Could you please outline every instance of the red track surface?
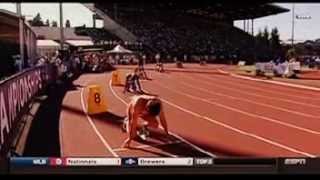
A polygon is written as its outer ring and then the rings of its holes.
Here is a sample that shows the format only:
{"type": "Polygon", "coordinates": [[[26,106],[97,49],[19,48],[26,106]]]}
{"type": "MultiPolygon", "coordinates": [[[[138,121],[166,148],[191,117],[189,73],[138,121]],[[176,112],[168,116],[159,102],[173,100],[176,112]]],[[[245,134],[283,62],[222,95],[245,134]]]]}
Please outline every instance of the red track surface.
{"type": "MultiPolygon", "coordinates": [[[[131,95],[122,93],[123,87],[108,86],[112,73],[83,75],[73,83],[82,86],[75,90],[68,92],[64,100],[60,119],[61,151],[63,156],[206,156],[249,156],[253,157],[262,156],[317,156],[320,152],[320,147],[317,143],[320,136],[320,92],[313,91],[260,82],[250,81],[224,75],[181,72],[158,73],[153,71],[148,71],[153,81],[143,81],[142,85],[145,90],[154,94],[158,94],[164,103],[164,107],[172,137],[165,137],[161,130],[152,133],[150,139],[146,142],[134,142],[135,149],[124,149],[120,146],[128,136],[120,130],[121,123],[125,115],[126,105],[131,95]],[[88,92],[85,86],[95,84],[101,85],[108,105],[108,113],[91,116],[86,116],[87,96],[88,92]]],[[[122,69],[121,72],[130,71],[122,69]]]]}

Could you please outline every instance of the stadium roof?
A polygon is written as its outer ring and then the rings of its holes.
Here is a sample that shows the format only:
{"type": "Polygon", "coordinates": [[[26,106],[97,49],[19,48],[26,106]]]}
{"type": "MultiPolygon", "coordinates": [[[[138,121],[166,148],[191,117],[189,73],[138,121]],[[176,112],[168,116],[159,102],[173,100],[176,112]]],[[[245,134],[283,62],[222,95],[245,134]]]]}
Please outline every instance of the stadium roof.
{"type": "MultiPolygon", "coordinates": [[[[19,16],[15,13],[2,9],[0,9],[0,39],[5,40],[11,40],[18,42],[19,40],[19,16]]],[[[24,28],[33,35],[35,35],[31,28],[31,27],[25,20],[24,23],[24,28]]]]}
{"type": "Polygon", "coordinates": [[[209,6],[205,8],[192,9],[197,12],[197,10],[201,10],[196,14],[208,17],[212,17],[217,13],[215,12],[222,13],[225,15],[227,19],[238,20],[249,19],[253,19],[271,15],[279,14],[280,13],[289,12],[290,10],[283,8],[282,7],[270,4],[254,4],[246,5],[248,4],[242,5],[237,5],[236,7],[229,4],[224,5],[218,4],[210,6],[209,6]]]}
{"type": "MultiPolygon", "coordinates": [[[[60,40],[60,28],[58,27],[52,27],[42,26],[38,27],[32,26],[32,30],[36,33],[37,39],[57,40],[60,40]]],[[[74,33],[75,29],[73,28],[64,28],[64,38],[67,40],[90,40],[92,39],[88,36],[80,36],[74,33]]]]}
{"type": "Polygon", "coordinates": [[[155,1],[149,2],[141,0],[133,1],[133,0],[125,2],[118,2],[114,0],[103,2],[99,2],[95,3],[95,7],[101,9],[109,9],[113,7],[111,4],[117,3],[118,10],[122,12],[140,12],[142,13],[150,11],[169,12],[179,12],[202,16],[208,18],[212,18],[224,16],[225,19],[234,20],[252,19],[287,12],[290,10],[273,4],[262,3],[230,3],[210,1],[203,0],[203,1],[184,2],[172,0],[155,1]]]}
{"type": "Polygon", "coordinates": [[[0,19],[2,24],[4,24],[17,27],[19,26],[19,22],[18,15],[15,13],[2,9],[0,9],[0,19]]]}

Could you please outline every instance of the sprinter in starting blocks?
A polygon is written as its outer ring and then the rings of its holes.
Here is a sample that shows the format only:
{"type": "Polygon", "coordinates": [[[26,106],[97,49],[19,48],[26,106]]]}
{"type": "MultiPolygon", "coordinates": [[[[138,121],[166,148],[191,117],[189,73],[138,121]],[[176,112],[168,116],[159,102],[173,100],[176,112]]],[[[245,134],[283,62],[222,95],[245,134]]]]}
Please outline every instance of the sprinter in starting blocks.
{"type": "Polygon", "coordinates": [[[155,129],[159,128],[159,121],[164,129],[165,133],[169,135],[168,127],[166,119],[164,113],[163,106],[161,101],[158,97],[154,96],[144,95],[137,95],[133,96],[131,101],[127,107],[127,116],[124,121],[122,127],[123,131],[128,133],[128,139],[124,142],[123,146],[130,147],[130,142],[138,136],[141,140],[146,140],[147,136],[149,136],[149,128],[153,128],[155,129]],[[139,119],[143,120],[143,122],[139,123],[139,119]],[[141,123],[142,127],[138,128],[141,123]],[[158,116],[159,120],[157,118],[158,116]]]}
{"type": "Polygon", "coordinates": [[[139,70],[137,67],[132,73],[128,73],[126,76],[124,87],[123,93],[130,92],[136,93],[143,94],[143,93],[140,82],[139,70]]]}
{"type": "Polygon", "coordinates": [[[107,106],[106,101],[103,94],[102,95],[101,87],[98,85],[92,85],[88,87],[89,92],[88,93],[88,97],[87,101],[88,101],[87,111],[89,115],[105,112],[107,111],[107,106]]]}

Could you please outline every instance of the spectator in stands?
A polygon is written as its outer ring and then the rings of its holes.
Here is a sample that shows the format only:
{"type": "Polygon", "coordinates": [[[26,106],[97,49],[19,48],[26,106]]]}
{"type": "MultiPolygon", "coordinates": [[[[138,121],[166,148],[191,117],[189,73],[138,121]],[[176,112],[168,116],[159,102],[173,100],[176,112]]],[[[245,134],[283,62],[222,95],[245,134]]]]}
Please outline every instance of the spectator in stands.
{"type": "Polygon", "coordinates": [[[146,64],[146,60],[147,58],[145,54],[142,55],[143,64],[146,64]]]}
{"type": "Polygon", "coordinates": [[[319,68],[320,70],[320,57],[318,55],[316,59],[315,58],[315,62],[318,70],[319,68]]]}
{"type": "Polygon", "coordinates": [[[157,64],[161,62],[160,61],[161,58],[159,53],[158,52],[155,56],[155,59],[157,64]]]}

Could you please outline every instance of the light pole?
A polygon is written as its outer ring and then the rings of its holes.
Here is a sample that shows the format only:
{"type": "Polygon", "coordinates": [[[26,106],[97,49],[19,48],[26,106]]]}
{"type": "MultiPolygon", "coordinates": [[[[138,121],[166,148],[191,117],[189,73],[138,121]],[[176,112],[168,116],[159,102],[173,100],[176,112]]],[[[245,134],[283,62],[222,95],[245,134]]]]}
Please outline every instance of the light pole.
{"type": "Polygon", "coordinates": [[[292,48],[294,48],[294,38],[295,22],[295,18],[298,20],[306,20],[311,19],[311,16],[303,16],[295,15],[295,7],[293,3],[292,12],[292,35],[291,39],[292,43],[292,48]]]}
{"type": "Polygon", "coordinates": [[[21,3],[16,3],[16,7],[17,13],[19,17],[19,37],[20,53],[20,59],[19,70],[21,71],[23,69],[24,65],[24,28],[22,15],[21,8],[21,3]]]}
{"type": "Polygon", "coordinates": [[[60,46],[61,50],[63,50],[64,44],[64,37],[63,22],[63,15],[62,2],[59,3],[60,20],[60,46]]]}
{"type": "Polygon", "coordinates": [[[295,15],[294,17],[295,12],[294,14],[295,6],[295,5],[293,2],[292,7],[292,30],[291,37],[292,45],[291,43],[292,47],[293,49],[294,47],[294,23],[295,15]]]}

